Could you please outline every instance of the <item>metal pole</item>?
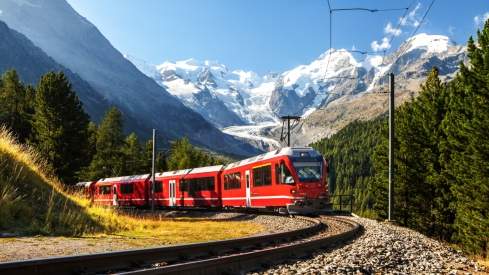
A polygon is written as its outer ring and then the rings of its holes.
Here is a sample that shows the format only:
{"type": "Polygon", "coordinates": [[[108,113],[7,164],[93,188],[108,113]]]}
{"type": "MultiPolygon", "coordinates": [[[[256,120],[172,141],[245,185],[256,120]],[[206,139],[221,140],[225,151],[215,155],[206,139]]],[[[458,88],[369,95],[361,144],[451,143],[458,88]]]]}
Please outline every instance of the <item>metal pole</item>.
{"type": "Polygon", "coordinates": [[[153,143],[152,152],[152,170],[151,175],[152,173],[151,184],[151,209],[153,212],[155,207],[154,203],[155,183],[155,168],[156,148],[156,129],[153,129],[152,136],[153,143]]]}
{"type": "Polygon", "coordinates": [[[395,122],[394,118],[395,114],[394,89],[395,84],[394,79],[394,74],[390,73],[389,77],[390,81],[389,80],[390,85],[389,102],[389,180],[388,203],[388,220],[392,222],[393,206],[393,192],[394,170],[394,140],[395,134],[394,130],[395,128],[395,122]]]}
{"type": "Polygon", "coordinates": [[[290,147],[290,118],[287,119],[288,123],[288,135],[287,133],[288,141],[288,147],[290,147]]]}

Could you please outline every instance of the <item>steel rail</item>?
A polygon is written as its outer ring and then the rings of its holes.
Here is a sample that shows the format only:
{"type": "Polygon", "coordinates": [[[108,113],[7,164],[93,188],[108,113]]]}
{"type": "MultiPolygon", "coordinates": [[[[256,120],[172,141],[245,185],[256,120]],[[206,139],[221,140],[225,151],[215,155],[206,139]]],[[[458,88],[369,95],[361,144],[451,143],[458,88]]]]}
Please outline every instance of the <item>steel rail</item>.
{"type": "Polygon", "coordinates": [[[222,255],[234,251],[244,251],[271,244],[290,241],[308,236],[316,233],[322,230],[324,226],[321,222],[315,219],[301,217],[314,223],[308,227],[290,231],[233,239],[218,241],[204,242],[191,244],[132,250],[71,256],[54,257],[39,259],[35,259],[0,263],[0,274],[4,275],[43,274],[90,274],[109,271],[141,269],[145,267],[149,267],[153,264],[162,262],[171,263],[187,261],[198,258],[222,255]]]}
{"type": "Polygon", "coordinates": [[[255,270],[262,265],[268,265],[284,260],[284,259],[301,255],[306,255],[323,248],[340,245],[355,238],[363,230],[359,224],[349,220],[336,218],[335,220],[344,222],[350,225],[350,230],[335,235],[327,236],[327,237],[270,248],[266,248],[255,251],[241,253],[225,256],[171,265],[118,273],[116,274],[125,275],[144,275],[167,274],[198,274],[202,275],[207,274],[242,274],[246,272],[255,270]]]}

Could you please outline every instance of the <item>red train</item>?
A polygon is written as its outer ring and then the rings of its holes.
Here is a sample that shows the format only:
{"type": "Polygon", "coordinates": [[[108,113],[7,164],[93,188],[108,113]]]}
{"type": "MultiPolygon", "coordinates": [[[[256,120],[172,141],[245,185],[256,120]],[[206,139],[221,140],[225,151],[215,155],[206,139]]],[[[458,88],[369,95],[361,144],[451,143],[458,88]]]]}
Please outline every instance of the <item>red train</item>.
{"type": "Polygon", "coordinates": [[[94,203],[101,205],[148,207],[154,202],[155,207],[203,207],[226,208],[266,208],[285,213],[301,213],[314,211],[326,207],[328,200],[327,174],[328,170],[327,163],[319,153],[311,148],[288,148],[280,149],[227,165],[204,167],[159,173],[155,175],[154,196],[151,196],[151,179],[150,174],[112,178],[106,178],[89,184],[89,194],[94,203]]]}

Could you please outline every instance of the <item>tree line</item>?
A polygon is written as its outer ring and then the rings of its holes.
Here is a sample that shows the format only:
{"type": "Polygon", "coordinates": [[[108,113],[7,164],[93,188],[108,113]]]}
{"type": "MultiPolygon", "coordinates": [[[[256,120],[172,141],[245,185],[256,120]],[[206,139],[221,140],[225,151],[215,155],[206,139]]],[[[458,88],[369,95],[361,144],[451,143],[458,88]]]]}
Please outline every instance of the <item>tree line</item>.
{"type": "MultiPolygon", "coordinates": [[[[151,169],[152,149],[152,140],[141,142],[138,136],[134,133],[125,136],[122,114],[115,106],[108,109],[104,117],[98,125],[90,119],[89,115],[84,111],[83,106],[66,76],[61,72],[49,72],[42,76],[36,86],[24,84],[15,70],[10,70],[3,73],[0,78],[0,125],[9,129],[19,142],[29,145],[36,150],[46,162],[46,169],[55,175],[65,184],[73,184],[79,181],[87,181],[101,178],[117,176],[150,173],[151,169]]],[[[192,145],[186,137],[173,142],[169,150],[157,151],[156,162],[156,171],[165,171],[169,169],[181,169],[220,164],[227,160],[197,148],[192,145]]]]}
{"type": "MultiPolygon", "coordinates": [[[[459,72],[453,80],[446,82],[441,81],[436,68],[431,71],[418,96],[412,101],[403,105],[396,109],[396,118],[394,200],[394,219],[401,224],[417,230],[427,235],[458,244],[467,252],[481,255],[486,258],[489,254],[489,46],[489,20],[477,34],[477,44],[472,37],[467,41],[468,65],[461,63],[459,72]]],[[[356,208],[361,214],[384,219],[387,215],[388,157],[388,129],[386,116],[373,121],[365,122],[355,122],[328,139],[323,140],[313,145],[331,159],[333,168],[334,193],[339,194],[344,192],[354,195],[356,208]]]]}

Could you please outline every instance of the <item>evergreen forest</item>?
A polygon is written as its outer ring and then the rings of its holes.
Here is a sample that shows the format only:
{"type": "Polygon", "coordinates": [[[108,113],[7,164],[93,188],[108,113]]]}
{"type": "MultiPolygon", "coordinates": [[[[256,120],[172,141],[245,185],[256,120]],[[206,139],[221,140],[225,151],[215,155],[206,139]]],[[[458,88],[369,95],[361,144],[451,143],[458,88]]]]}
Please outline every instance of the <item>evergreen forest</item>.
{"type": "MultiPolygon", "coordinates": [[[[151,173],[153,140],[142,141],[134,132],[125,136],[123,114],[115,107],[111,107],[98,125],[92,121],[83,108],[82,104],[67,77],[61,72],[49,72],[42,76],[36,86],[24,84],[15,70],[10,70],[3,73],[0,78],[0,125],[8,130],[19,143],[30,145],[46,162],[46,168],[66,185],[72,185],[80,181],[89,181],[109,177],[151,173]]],[[[156,171],[161,172],[170,169],[183,169],[218,164],[226,162],[224,158],[194,147],[186,137],[172,142],[170,148],[161,148],[156,151],[156,171]]]]}
{"type": "MultiPolygon", "coordinates": [[[[460,63],[459,71],[454,79],[447,82],[440,80],[437,69],[433,68],[415,99],[398,107],[395,112],[394,207],[394,220],[400,224],[411,228],[433,237],[456,244],[467,252],[487,257],[489,253],[489,52],[489,20],[477,34],[477,40],[469,38],[467,46],[469,60],[467,64],[460,63]]],[[[364,216],[382,219],[387,218],[388,158],[388,118],[384,115],[372,121],[354,122],[329,138],[317,142],[312,145],[323,153],[330,163],[330,190],[335,200],[339,194],[353,195],[354,212],[364,216]]]]}

